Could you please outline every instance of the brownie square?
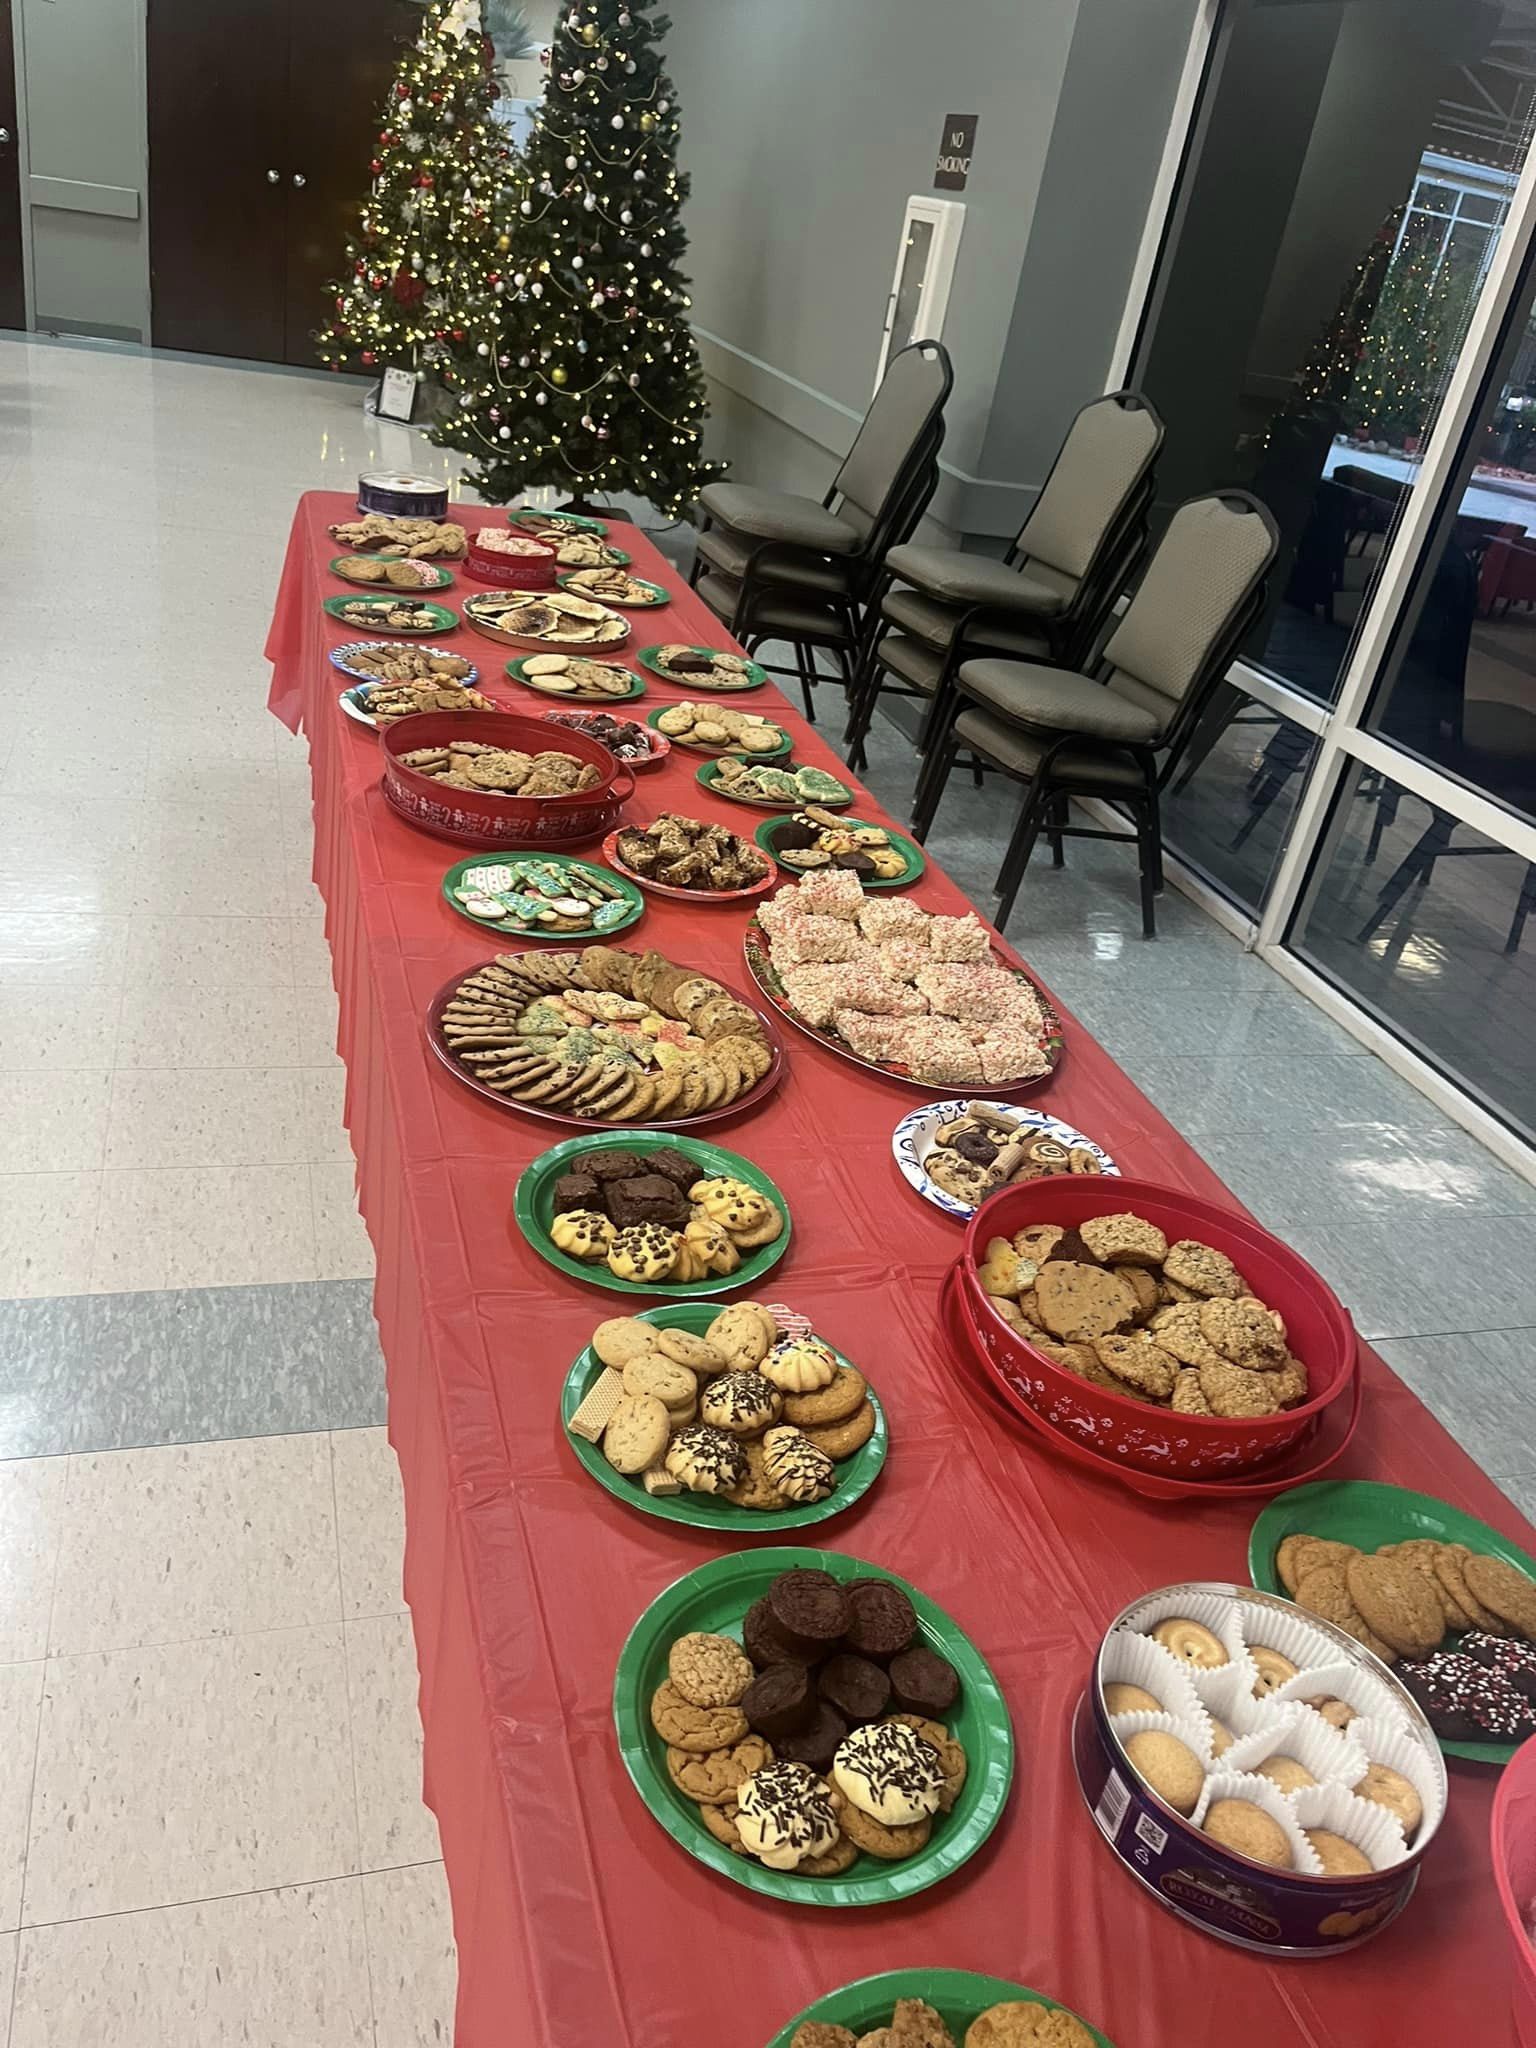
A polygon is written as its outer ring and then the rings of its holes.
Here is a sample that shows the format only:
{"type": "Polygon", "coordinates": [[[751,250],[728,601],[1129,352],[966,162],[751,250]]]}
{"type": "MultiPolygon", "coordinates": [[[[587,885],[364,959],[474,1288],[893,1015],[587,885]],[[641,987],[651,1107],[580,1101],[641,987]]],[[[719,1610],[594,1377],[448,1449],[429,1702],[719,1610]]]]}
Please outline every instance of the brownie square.
{"type": "Polygon", "coordinates": [[[646,1174],[629,1179],[609,1183],[606,1189],[608,1215],[621,1229],[644,1223],[656,1223],[668,1226],[687,1223],[690,1205],[674,1182],[659,1174],[646,1174]]]}
{"type": "Polygon", "coordinates": [[[599,1182],[591,1173],[574,1171],[559,1176],[554,1184],[553,1195],[553,1209],[556,1216],[575,1210],[590,1209],[602,1213],[604,1207],[603,1190],[599,1182]]]}

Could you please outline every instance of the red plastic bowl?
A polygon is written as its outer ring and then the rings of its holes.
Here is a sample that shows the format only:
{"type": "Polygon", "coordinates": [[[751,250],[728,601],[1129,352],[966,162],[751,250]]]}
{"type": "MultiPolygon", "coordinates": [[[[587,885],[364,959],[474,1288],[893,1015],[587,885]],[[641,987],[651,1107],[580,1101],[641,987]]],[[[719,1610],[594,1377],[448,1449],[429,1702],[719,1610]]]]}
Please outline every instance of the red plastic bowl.
{"type": "Polygon", "coordinates": [[[1521,1746],[1504,1770],[1494,1800],[1491,1819],[1491,1853],[1495,1883],[1514,1954],[1513,2013],[1516,2037],[1522,2048],[1536,2048],[1536,1952],[1528,1928],[1536,1918],[1536,1741],[1535,1737],[1521,1746]]]}
{"type": "Polygon", "coordinates": [[[504,551],[479,548],[471,541],[468,547],[464,566],[467,573],[480,581],[500,587],[527,589],[554,589],[558,567],[558,556],[555,548],[538,541],[530,534],[519,534],[517,538],[528,543],[532,551],[524,554],[512,554],[504,551]]]}
{"type": "Polygon", "coordinates": [[[960,1299],[966,1318],[1011,1401],[1115,1466],[1193,1480],[1215,1481],[1260,1468],[1295,1448],[1328,1409],[1355,1388],[1359,1374],[1358,1342],[1349,1316],[1327,1285],[1304,1260],[1251,1220],[1207,1200],[1144,1181],[1083,1176],[1040,1181],[1002,1189],[975,1212],[968,1226],[961,1261],[960,1299]],[[1044,1221],[1075,1225],[1091,1216],[1131,1211],[1163,1230],[1170,1241],[1194,1237],[1231,1257],[1256,1294],[1284,1318],[1291,1348],[1307,1367],[1313,1392],[1306,1403],[1271,1417],[1240,1419],[1178,1415],[1093,1386],[1037,1351],[992,1308],[975,1271],[989,1240],[1044,1221]]]}
{"type": "Polygon", "coordinates": [[[552,730],[539,719],[499,712],[427,712],[402,719],[381,732],[382,790],[391,807],[410,822],[461,845],[481,850],[546,848],[588,841],[612,829],[635,786],[634,774],[593,737],[570,729],[552,730]],[[460,738],[530,753],[564,751],[598,768],[602,780],[589,789],[567,795],[530,798],[442,787],[442,783],[409,767],[401,757],[420,748],[441,745],[460,738]]]}

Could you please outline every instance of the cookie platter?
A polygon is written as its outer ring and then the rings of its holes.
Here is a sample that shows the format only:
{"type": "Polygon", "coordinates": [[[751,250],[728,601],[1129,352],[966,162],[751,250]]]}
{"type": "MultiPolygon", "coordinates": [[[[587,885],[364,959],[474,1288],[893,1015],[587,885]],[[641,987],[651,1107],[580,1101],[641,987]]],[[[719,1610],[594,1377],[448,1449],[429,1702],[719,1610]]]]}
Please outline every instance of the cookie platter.
{"type": "Polygon", "coordinates": [[[413,556],[389,559],[369,554],[348,554],[334,557],[328,565],[330,572],[343,581],[383,593],[396,593],[407,596],[429,590],[449,587],[456,581],[451,570],[413,556]]]}
{"type": "Polygon", "coordinates": [[[574,707],[556,708],[540,714],[543,722],[586,734],[607,746],[617,759],[635,771],[662,766],[670,752],[670,743],[665,734],[601,710],[585,711],[574,707]]]}
{"type": "Polygon", "coordinates": [[[810,803],[825,809],[845,808],[855,800],[853,791],[824,770],[811,766],[795,766],[791,761],[763,762],[744,760],[731,754],[701,764],[696,773],[696,781],[713,795],[760,809],[793,812],[810,803]]]}
{"type": "Polygon", "coordinates": [[[764,686],[768,680],[767,671],[743,655],[728,651],[665,642],[639,650],[636,658],[656,677],[696,692],[739,692],[764,686]]]}
{"type": "Polygon", "coordinates": [[[1119,1176],[1119,1167],[1097,1143],[1057,1117],[1011,1104],[964,1097],[928,1103],[899,1120],[892,1134],[892,1151],[904,1179],[926,1200],[960,1220],[968,1220],[980,1202],[1006,1184],[1077,1173],[1119,1176]]]}
{"type": "Polygon", "coordinates": [[[982,1655],[943,1610],[897,1576],[839,1552],[772,1547],[716,1558],[674,1583],[639,1617],[621,1652],[615,1677],[614,1718],[622,1759],[643,1802],[662,1828],[691,1855],[742,1886],[781,1900],[816,1906],[875,1905],[915,1895],[955,1872],[980,1848],[1000,1819],[1015,1769],[1012,1728],[1001,1690],[982,1655]]]}
{"type": "Polygon", "coordinates": [[[427,1016],[428,1042],[454,1077],[489,1103],[567,1125],[644,1124],[653,1129],[671,1129],[733,1116],[763,1100],[779,1083],[785,1058],[772,1021],[726,985],[650,951],[641,954],[596,944],[585,949],[504,954],[450,981],[434,999],[427,1016]]]}
{"type": "Polygon", "coordinates": [[[625,609],[659,608],[671,602],[670,592],[662,585],[632,575],[624,568],[615,565],[571,570],[557,576],[558,586],[577,596],[625,609]]]}
{"type": "Polygon", "coordinates": [[[1249,1538],[1249,1570],[1256,1587],[1289,1594],[1301,1606],[1370,1641],[1423,1708],[1445,1755],[1502,1766],[1536,1730],[1536,1561],[1488,1525],[1430,1496],[1382,1483],[1348,1480],[1298,1487],[1279,1496],[1257,1517],[1249,1538]],[[1428,1600],[1400,1579],[1403,1568],[1426,1585],[1428,1600]],[[1404,1611],[1396,1615],[1379,1603],[1394,1596],[1404,1611]]]}
{"type": "Polygon", "coordinates": [[[1008,1981],[965,1971],[918,1967],[886,1972],[845,1985],[810,2004],[774,2036],[766,2048],[860,2048],[866,2038],[884,2048],[945,2048],[945,2029],[949,2048],[1059,2048],[1113,2048],[1106,2035],[1046,1995],[1008,1981]],[[1035,2009],[1030,2015],[1019,2011],[1021,2006],[1035,2009]]]}
{"type": "Polygon", "coordinates": [[[630,878],[645,890],[673,900],[706,903],[731,903],[759,896],[773,887],[777,878],[770,862],[753,846],[716,823],[665,812],[645,826],[631,824],[613,832],[604,842],[603,854],[619,874],[630,878]]]}
{"type": "Polygon", "coordinates": [[[394,642],[358,641],[331,648],[329,658],[333,666],[359,684],[369,685],[383,681],[396,683],[455,684],[468,690],[479,681],[479,669],[463,655],[439,646],[407,646],[394,642]]]}
{"type": "Polygon", "coordinates": [[[407,635],[441,634],[454,630],[459,624],[459,617],[448,607],[422,601],[405,593],[390,596],[336,597],[323,600],[323,611],[338,623],[370,634],[380,632],[407,635]]]}
{"type": "Polygon", "coordinates": [[[741,712],[730,706],[685,701],[656,708],[646,722],[673,743],[707,755],[735,755],[756,760],[782,759],[792,753],[792,738],[783,727],[759,715],[741,712]]]}
{"type": "Polygon", "coordinates": [[[617,664],[572,654],[545,654],[525,657],[508,662],[505,671],[510,678],[539,693],[568,702],[608,703],[633,700],[647,693],[644,680],[617,664]]]}
{"type": "Polygon", "coordinates": [[[634,925],[644,915],[644,903],[638,889],[606,868],[565,855],[515,856],[497,861],[478,855],[454,864],[443,876],[443,899],[460,915],[487,929],[514,936],[567,941],[573,937],[605,937],[634,925]]]}
{"type": "Polygon", "coordinates": [[[642,1513],[696,1528],[761,1534],[819,1524],[857,1502],[878,1478],[889,1448],[885,1415],[877,1397],[854,1364],[810,1333],[808,1320],[778,1305],[677,1303],[600,1323],[566,1378],[560,1407],[569,1442],[589,1474],[615,1498],[642,1513]],[[806,1393],[784,1392],[766,1372],[798,1378],[807,1354],[819,1361],[823,1350],[836,1367],[828,1386],[806,1393]],[[830,1409],[838,1413],[819,1423],[808,1419],[830,1409]],[[727,1433],[711,1414],[733,1424],[727,1433]]]}
{"type": "Polygon", "coordinates": [[[562,591],[530,592],[507,590],[475,593],[465,599],[462,610],[463,623],[489,640],[532,649],[598,653],[627,639],[631,626],[618,612],[562,591]]]}
{"type": "Polygon", "coordinates": [[[789,1206],[774,1182],[746,1157],[701,1140],[624,1131],[566,1140],[530,1163],[516,1183],[513,1213],[519,1229],[538,1255],[570,1277],[615,1291],[681,1299],[710,1296],[752,1285],[782,1259],[789,1247],[791,1228],[789,1206]]]}
{"type": "Polygon", "coordinates": [[[829,868],[782,888],[757,912],[744,933],[744,954],[753,980],[779,1013],[827,1049],[872,1073],[917,1086],[976,1083],[1012,1090],[1046,1080],[1064,1051],[1061,1023],[1049,1001],[1024,973],[996,955],[976,915],[937,918],[903,897],[867,900],[857,874],[829,868]]]}
{"type": "Polygon", "coordinates": [[[1123,1609],[1106,1634],[1073,1722],[1073,1752],[1080,1789],[1101,1833],[1123,1866],[1172,1911],[1221,1940],[1264,1953],[1326,1956],[1378,1933],[1407,1903],[1449,1800],[1445,1766],[1428,1723],[1409,1691],[1353,1636],[1280,1597],[1219,1582],[1188,1582],[1149,1593],[1123,1609]]]}
{"type": "Polygon", "coordinates": [[[754,831],[755,842],[788,874],[797,875],[828,868],[840,868],[855,873],[863,890],[903,889],[922,877],[927,860],[918,844],[892,828],[843,816],[834,816],[818,806],[810,805],[789,815],[765,819],[754,831]]]}

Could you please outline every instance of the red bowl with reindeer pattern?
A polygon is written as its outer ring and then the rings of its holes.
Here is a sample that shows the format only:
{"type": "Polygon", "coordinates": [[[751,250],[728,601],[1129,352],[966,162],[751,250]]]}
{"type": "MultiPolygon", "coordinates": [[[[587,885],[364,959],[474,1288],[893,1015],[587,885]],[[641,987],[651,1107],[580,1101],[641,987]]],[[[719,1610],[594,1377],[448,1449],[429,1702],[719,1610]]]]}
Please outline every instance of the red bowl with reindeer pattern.
{"type": "Polygon", "coordinates": [[[510,712],[425,712],[401,719],[381,732],[382,793],[392,808],[409,822],[461,846],[478,850],[531,850],[564,847],[598,838],[613,828],[635,787],[635,775],[602,744],[582,731],[550,727],[541,720],[510,712]],[[506,793],[445,787],[441,781],[410,766],[405,755],[468,739],[488,746],[535,755],[560,751],[596,769],[598,778],[587,789],[566,794],[526,798],[506,793]]]}
{"type": "Polygon", "coordinates": [[[1170,1480],[1218,1482],[1264,1468],[1310,1437],[1327,1411],[1358,1393],[1358,1341],[1349,1315],[1327,1284],[1301,1257],[1246,1216],[1199,1197],[1140,1180],[1066,1176],[1003,1188],[977,1209],[968,1225],[958,1273],[961,1319],[997,1393],[1012,1407],[1115,1470],[1166,1475],[1170,1480]],[[1191,1238],[1231,1258],[1253,1293],[1283,1318],[1290,1350],[1308,1368],[1309,1398],[1295,1407],[1270,1416],[1239,1419],[1181,1413],[1096,1386],[1040,1352],[999,1313],[978,1278],[988,1242],[1046,1222],[1074,1227],[1090,1217],[1128,1211],[1159,1228],[1171,1243],[1191,1238]]]}

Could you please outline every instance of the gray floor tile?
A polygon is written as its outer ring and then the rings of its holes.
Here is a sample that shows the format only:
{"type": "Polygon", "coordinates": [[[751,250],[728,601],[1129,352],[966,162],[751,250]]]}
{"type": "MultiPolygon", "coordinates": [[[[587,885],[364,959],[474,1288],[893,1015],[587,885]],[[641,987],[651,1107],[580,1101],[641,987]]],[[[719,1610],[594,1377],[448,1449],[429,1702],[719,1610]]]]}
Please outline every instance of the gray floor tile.
{"type": "MultiPolygon", "coordinates": [[[[1506,1370],[1508,1346],[1485,1335],[1448,1335],[1443,1337],[1387,1340],[1378,1347],[1386,1362],[1419,1396],[1472,1457],[1491,1475],[1525,1448],[1536,1466],[1536,1383],[1506,1370]]],[[[1524,1338],[1528,1357],[1536,1332],[1510,1333],[1524,1338]]],[[[1536,1496],[1536,1478],[1524,1482],[1530,1496],[1536,1496]]]]}
{"type": "Polygon", "coordinates": [[[1238,1197],[1275,1229],[1321,1217],[1432,1219],[1459,1211],[1529,1217],[1536,1211],[1536,1187],[1507,1170],[1469,1135],[1457,1129],[1407,1129],[1387,1124],[1349,1124],[1298,1131],[1214,1132],[1200,1138],[1200,1151],[1238,1197]]]}
{"type": "Polygon", "coordinates": [[[375,1425],[384,1420],[384,1378],[367,1281],[331,1281],[44,1298],[0,1303],[0,1457],[15,1458],[375,1425]]]}
{"type": "Polygon", "coordinates": [[[1289,1223],[1285,1234],[1294,1247],[1328,1278],[1368,1339],[1423,1336],[1469,1331],[1514,1331],[1536,1328],[1536,1268],[1531,1257],[1532,1231],[1529,1219],[1456,1212],[1445,1217],[1382,1220],[1320,1216],[1289,1223]]]}
{"type": "Polygon", "coordinates": [[[1522,1474],[1511,1475],[1489,1474],[1493,1482],[1528,1520],[1536,1522],[1536,1472],[1527,1472],[1522,1474]]]}
{"type": "Polygon", "coordinates": [[[1385,1123],[1407,1128],[1445,1128],[1446,1120],[1436,1107],[1374,1059],[1334,1055],[1139,1055],[1133,1051],[1121,1059],[1127,1070],[1185,1135],[1202,1140],[1212,1132],[1303,1130],[1359,1123],[1385,1123]]]}

